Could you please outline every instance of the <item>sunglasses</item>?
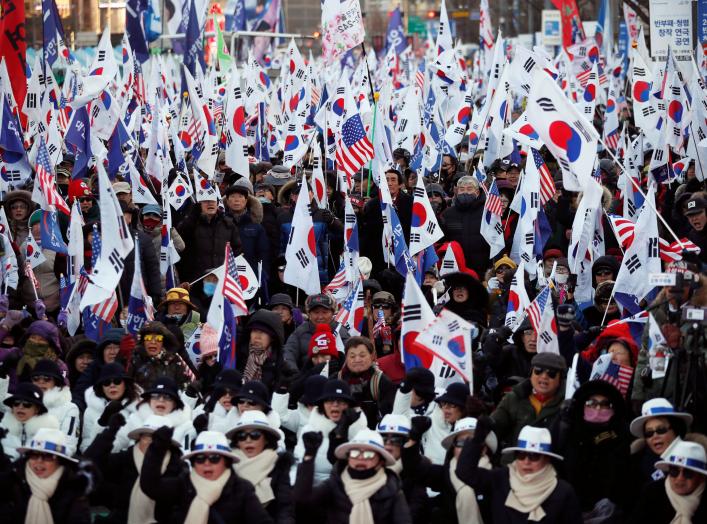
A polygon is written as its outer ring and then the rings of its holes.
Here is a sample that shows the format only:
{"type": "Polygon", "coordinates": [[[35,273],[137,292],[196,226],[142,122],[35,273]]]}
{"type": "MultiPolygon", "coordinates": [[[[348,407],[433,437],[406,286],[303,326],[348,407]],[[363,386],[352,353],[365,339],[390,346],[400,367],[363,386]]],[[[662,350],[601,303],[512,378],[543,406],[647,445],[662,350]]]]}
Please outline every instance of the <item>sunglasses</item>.
{"type": "Polygon", "coordinates": [[[663,426],[656,428],[653,430],[648,430],[644,431],[644,436],[647,440],[657,434],[658,435],[663,435],[665,434],[672,429],[670,426],[663,426]]]}
{"type": "Polygon", "coordinates": [[[256,441],[260,439],[263,435],[262,431],[256,430],[251,431],[243,431],[237,432],[235,436],[235,440],[239,442],[243,442],[249,439],[256,441]]]}
{"type": "Polygon", "coordinates": [[[391,309],[391,305],[386,303],[374,303],[373,306],[374,309],[384,309],[388,310],[391,309]]]}
{"type": "Polygon", "coordinates": [[[154,393],[150,394],[150,400],[163,401],[174,400],[172,396],[166,394],[158,393],[154,393]]]}
{"type": "Polygon", "coordinates": [[[371,450],[351,449],[348,454],[349,459],[350,458],[356,459],[360,458],[366,460],[370,460],[376,457],[377,453],[371,450]]]}
{"type": "Polygon", "coordinates": [[[388,436],[383,436],[383,440],[385,444],[389,444],[397,446],[401,446],[405,443],[407,439],[406,438],[402,436],[397,436],[392,435],[388,436]]]}
{"type": "Polygon", "coordinates": [[[101,386],[106,387],[108,387],[112,385],[117,386],[123,384],[124,380],[121,378],[113,378],[115,379],[106,380],[105,382],[101,383],[101,386]]]}
{"type": "Polygon", "coordinates": [[[545,374],[551,379],[555,379],[559,375],[559,371],[551,369],[544,368],[538,367],[534,367],[533,370],[533,374],[540,376],[540,375],[545,374]]]}
{"type": "Polygon", "coordinates": [[[27,409],[28,409],[34,406],[34,404],[29,402],[21,401],[16,401],[12,403],[12,407],[21,407],[27,409]]]}
{"type": "Polygon", "coordinates": [[[589,399],[585,402],[585,406],[594,409],[600,410],[604,410],[611,409],[614,405],[608,400],[603,400],[589,399]]]}
{"type": "Polygon", "coordinates": [[[45,462],[55,462],[58,458],[56,455],[34,451],[32,451],[27,453],[27,458],[31,460],[35,460],[45,462]]]}
{"type": "Polygon", "coordinates": [[[143,341],[147,342],[154,341],[158,342],[162,342],[164,338],[164,336],[160,334],[147,334],[143,337],[143,341]]]}
{"type": "Polygon", "coordinates": [[[251,400],[247,399],[238,399],[237,402],[237,404],[242,405],[253,407],[258,405],[257,403],[251,400]]]}
{"type": "Polygon", "coordinates": [[[613,275],[613,272],[610,270],[598,270],[596,273],[597,276],[608,276],[613,275]]]}
{"type": "Polygon", "coordinates": [[[456,439],[454,443],[454,447],[459,448],[463,448],[467,440],[468,439],[456,439]]]}
{"type": "Polygon", "coordinates": [[[697,473],[693,471],[688,469],[675,466],[670,466],[668,470],[669,477],[677,478],[682,474],[683,478],[689,480],[693,478],[697,473]]]}
{"type": "Polygon", "coordinates": [[[32,377],[33,382],[34,381],[43,382],[47,382],[55,380],[54,379],[54,377],[43,375],[36,375],[32,377]]]}
{"type": "Polygon", "coordinates": [[[541,454],[529,452],[515,451],[515,459],[521,461],[527,460],[531,462],[537,462],[541,460],[542,456],[541,454]]]}
{"type": "Polygon", "coordinates": [[[198,464],[203,464],[207,462],[207,461],[212,464],[217,464],[223,459],[223,455],[213,454],[199,454],[192,457],[192,462],[198,464]]]}

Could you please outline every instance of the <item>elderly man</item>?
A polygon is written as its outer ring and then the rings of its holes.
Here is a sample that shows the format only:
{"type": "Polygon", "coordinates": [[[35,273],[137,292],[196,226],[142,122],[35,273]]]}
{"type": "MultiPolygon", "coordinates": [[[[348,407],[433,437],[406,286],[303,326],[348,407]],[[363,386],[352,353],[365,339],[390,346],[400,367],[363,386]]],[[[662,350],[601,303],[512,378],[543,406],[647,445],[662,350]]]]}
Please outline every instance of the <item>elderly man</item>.
{"type": "Polygon", "coordinates": [[[480,232],[485,198],[481,191],[477,179],[471,176],[463,176],[458,181],[456,187],[456,195],[452,201],[452,205],[443,212],[441,219],[441,225],[445,233],[447,241],[457,241],[462,247],[467,266],[475,271],[481,277],[490,264],[488,244],[480,232]]]}
{"type": "Polygon", "coordinates": [[[694,243],[701,248],[700,255],[700,259],[703,263],[707,263],[707,200],[703,197],[703,193],[696,193],[686,203],[684,213],[691,227],[688,237],[694,243]]]}

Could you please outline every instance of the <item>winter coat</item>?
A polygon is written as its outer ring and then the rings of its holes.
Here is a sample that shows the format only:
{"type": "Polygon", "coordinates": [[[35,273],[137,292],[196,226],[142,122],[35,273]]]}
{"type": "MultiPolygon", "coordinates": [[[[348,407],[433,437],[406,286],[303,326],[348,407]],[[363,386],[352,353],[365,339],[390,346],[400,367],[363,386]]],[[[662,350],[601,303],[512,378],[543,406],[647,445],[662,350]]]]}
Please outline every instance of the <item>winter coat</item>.
{"type": "MultiPolygon", "coordinates": [[[[302,369],[308,357],[308,351],[310,340],[315,330],[315,324],[308,320],[296,328],[287,340],[283,348],[284,366],[288,374],[295,374],[302,369]]],[[[340,327],[339,334],[343,344],[345,344],[349,337],[348,331],[344,327],[340,327]]]]}
{"type": "Polygon", "coordinates": [[[276,252],[270,250],[270,246],[266,231],[262,224],[263,218],[263,207],[259,200],[253,196],[249,196],[247,200],[246,212],[239,216],[227,212],[227,216],[232,218],[238,229],[244,257],[251,267],[257,274],[258,268],[258,262],[262,262],[264,275],[270,275],[271,259],[271,255],[276,252]]]}
{"type": "Polygon", "coordinates": [[[294,461],[292,455],[288,452],[283,452],[278,455],[277,461],[268,476],[271,478],[271,486],[275,499],[266,505],[265,508],[275,524],[295,524],[295,512],[292,488],[290,481],[290,470],[294,461]]]}
{"type": "Polygon", "coordinates": [[[352,395],[368,419],[368,427],[374,429],[382,417],[392,411],[393,403],[396,390],[388,378],[378,368],[375,364],[367,371],[360,374],[351,373],[345,365],[339,373],[337,377],[350,385],[352,395]]]}
{"type": "Polygon", "coordinates": [[[396,393],[392,413],[397,414],[404,415],[411,419],[413,417],[419,415],[428,416],[431,420],[432,424],[429,430],[422,437],[422,447],[425,455],[433,464],[440,465],[444,463],[446,454],[446,450],[441,445],[442,440],[451,433],[453,426],[445,421],[442,410],[436,402],[430,402],[427,406],[424,413],[419,413],[413,410],[411,406],[412,392],[404,393],[399,390],[396,393]]]}
{"type": "MultiPolygon", "coordinates": [[[[145,455],[140,480],[140,485],[145,494],[160,504],[171,506],[170,518],[162,522],[167,523],[184,522],[192,501],[196,495],[196,491],[190,479],[189,473],[183,470],[178,476],[161,475],[161,466],[165,451],[156,449],[153,443],[148,449],[145,455]]],[[[237,522],[245,524],[258,524],[273,523],[272,519],[260,503],[251,484],[231,471],[230,477],[224,486],[220,497],[211,505],[208,520],[208,524],[218,524],[228,522],[237,522]]]]}
{"type": "MultiPolygon", "coordinates": [[[[325,510],[327,524],[348,524],[353,505],[346,492],[341,478],[342,468],[338,467],[326,481],[318,485],[313,485],[314,470],[315,466],[313,459],[300,463],[297,472],[297,480],[294,491],[296,500],[309,507],[325,510]]],[[[401,481],[395,473],[389,470],[384,469],[387,479],[386,484],[369,498],[374,523],[401,524],[411,524],[410,512],[402,490],[401,481]]]]}
{"type": "Polygon", "coordinates": [[[43,393],[43,402],[49,413],[55,417],[59,423],[59,427],[68,437],[68,443],[76,450],[79,442],[80,427],[81,425],[79,410],[78,406],[71,401],[72,395],[68,386],[62,387],[55,387],[43,393]]]}
{"type": "MultiPolygon", "coordinates": [[[[157,255],[158,259],[160,258],[162,238],[161,232],[161,228],[156,228],[151,231],[145,231],[139,224],[138,230],[143,232],[151,239],[153,251],[157,255]]],[[[175,248],[178,253],[182,253],[186,247],[183,240],[175,228],[173,226],[170,230],[170,237],[175,248]]],[[[166,275],[160,275],[161,289],[166,291],[166,275]]]]}
{"type": "Polygon", "coordinates": [[[146,390],[158,377],[167,376],[173,379],[180,388],[185,386],[189,381],[186,365],[178,354],[172,352],[165,347],[157,357],[148,356],[145,350],[142,346],[138,346],[133,354],[130,369],[136,384],[146,390]]]}
{"type": "MultiPolygon", "coordinates": [[[[642,524],[650,522],[652,524],[669,524],[677,514],[668,498],[665,488],[665,483],[668,479],[659,479],[648,484],[642,492],[637,502],[633,513],[628,521],[631,524],[642,524]]],[[[693,523],[702,523],[707,522],[707,496],[703,493],[699,504],[691,519],[693,523]]]]}
{"type": "Polygon", "coordinates": [[[180,273],[182,278],[187,281],[193,281],[208,270],[221,266],[224,262],[225,244],[230,241],[232,251],[236,255],[241,252],[241,243],[238,228],[232,218],[225,215],[221,210],[209,221],[206,216],[202,215],[199,206],[195,206],[176,228],[189,248],[189,256],[182,257],[180,264],[180,273]]]}
{"type": "MultiPolygon", "coordinates": [[[[185,405],[182,409],[176,409],[165,416],[169,421],[174,429],[172,439],[180,443],[182,454],[191,448],[191,441],[196,437],[196,433],[192,423],[192,411],[189,406],[185,405]]],[[[126,423],[118,432],[116,436],[113,448],[114,452],[127,449],[133,441],[128,438],[128,434],[133,430],[143,426],[149,417],[155,414],[147,401],[138,405],[137,410],[128,417],[126,423]]]]}
{"type": "MultiPolygon", "coordinates": [[[[83,414],[83,423],[81,435],[81,450],[86,449],[94,439],[104,428],[97,423],[109,402],[107,399],[97,396],[93,388],[90,388],[85,391],[85,400],[86,408],[83,414]]],[[[120,412],[126,420],[137,410],[137,401],[128,402],[123,401],[124,407],[120,412]]]]}
{"type": "MultiPolygon", "coordinates": [[[[317,486],[329,478],[332,471],[332,466],[327,457],[329,446],[329,435],[335,428],[337,423],[329,419],[317,408],[312,410],[308,423],[302,429],[297,441],[294,451],[295,458],[298,463],[302,463],[305,453],[304,443],[301,437],[304,433],[311,432],[321,432],[323,436],[323,440],[314,459],[313,481],[315,486],[317,486]]],[[[356,421],[352,423],[348,430],[348,436],[349,440],[353,438],[358,431],[367,427],[366,421],[366,417],[361,413],[356,421]]]]}
{"type": "Polygon", "coordinates": [[[515,445],[520,430],[527,425],[550,428],[554,423],[560,412],[561,404],[564,398],[564,384],[560,384],[557,395],[543,406],[539,413],[536,413],[529,399],[532,392],[531,380],[527,379],[512,388],[503,398],[498,406],[491,416],[495,423],[495,431],[502,445],[515,445]]]}
{"type": "MultiPolygon", "coordinates": [[[[46,259],[45,261],[33,268],[33,273],[40,286],[36,289],[37,296],[44,301],[47,312],[57,312],[60,306],[58,273],[65,272],[66,264],[66,258],[53,251],[46,249],[41,249],[42,253],[46,259]]],[[[23,304],[31,304],[36,300],[35,295],[35,289],[29,278],[21,278],[21,292],[20,297],[23,304]]],[[[24,265],[24,256],[18,262],[24,265]]]]}
{"type": "Polygon", "coordinates": [[[24,423],[19,422],[10,411],[6,411],[0,423],[0,430],[6,430],[7,432],[1,441],[4,452],[7,456],[14,460],[20,456],[17,448],[29,445],[32,439],[38,430],[42,428],[59,429],[59,422],[51,413],[46,413],[32,417],[24,423]]]}
{"type": "Polygon", "coordinates": [[[272,394],[271,405],[273,411],[277,412],[281,421],[281,427],[286,429],[296,434],[297,438],[301,436],[303,430],[310,418],[311,412],[304,404],[298,402],[296,409],[289,409],[289,405],[290,393],[278,393],[276,392],[272,394]]]}
{"type": "MultiPolygon", "coordinates": [[[[261,224],[265,230],[268,241],[269,247],[268,251],[274,260],[275,255],[279,253],[280,247],[280,235],[278,223],[278,217],[280,213],[280,208],[276,207],[273,203],[265,203],[261,202],[262,210],[262,220],[261,224]]],[[[269,277],[272,279],[277,279],[277,273],[275,264],[271,264],[269,277]]]]}
{"type": "MultiPolygon", "coordinates": [[[[365,205],[359,223],[360,255],[368,257],[372,263],[372,272],[374,276],[385,269],[386,265],[384,260],[381,239],[383,235],[383,225],[380,199],[376,197],[368,201],[365,205]]],[[[401,191],[394,201],[394,206],[401,224],[405,241],[409,245],[412,216],[413,197],[401,191]]]]}
{"type": "MultiPolygon", "coordinates": [[[[68,464],[57,484],[55,492],[48,500],[54,524],[91,524],[91,514],[88,499],[84,494],[86,487],[86,483],[83,477],[79,477],[68,464]]],[[[7,468],[0,472],[0,521],[4,524],[19,524],[24,523],[28,505],[32,493],[25,476],[25,467],[26,463],[24,459],[16,462],[11,468],[7,468]]]]}
{"type": "MultiPolygon", "coordinates": [[[[490,508],[493,524],[511,524],[528,522],[528,514],[519,512],[504,505],[510,491],[510,482],[509,471],[507,467],[488,470],[478,467],[483,445],[472,441],[467,441],[459,458],[456,471],[458,478],[473,488],[477,494],[483,496],[490,508]]],[[[569,483],[559,478],[557,486],[541,506],[546,515],[540,522],[544,524],[554,524],[558,523],[575,524],[583,522],[578,499],[569,483]]]]}
{"type": "MultiPolygon", "coordinates": [[[[273,391],[280,378],[284,368],[283,350],[278,343],[274,340],[269,349],[270,353],[261,368],[261,377],[259,380],[266,385],[269,391],[273,391]]],[[[237,369],[243,374],[249,357],[249,342],[247,337],[242,337],[237,352],[237,369]]]]}
{"type": "MultiPolygon", "coordinates": [[[[160,271],[160,252],[155,250],[153,244],[151,237],[141,230],[130,229],[130,233],[134,236],[137,232],[137,237],[140,253],[140,267],[143,280],[147,293],[152,299],[154,304],[158,304],[160,299],[163,294],[163,289],[160,271]]],[[[120,281],[120,289],[124,302],[130,297],[133,276],[135,269],[134,250],[128,254],[124,261],[124,269],[120,281]]]]}
{"type": "Polygon", "coordinates": [[[468,204],[462,204],[455,198],[452,206],[445,210],[441,218],[441,225],[445,233],[446,241],[457,241],[461,246],[464,254],[467,267],[472,268],[479,276],[483,275],[491,263],[489,255],[490,249],[488,244],[480,232],[481,222],[483,218],[483,211],[485,198],[481,193],[475,200],[468,204]]]}

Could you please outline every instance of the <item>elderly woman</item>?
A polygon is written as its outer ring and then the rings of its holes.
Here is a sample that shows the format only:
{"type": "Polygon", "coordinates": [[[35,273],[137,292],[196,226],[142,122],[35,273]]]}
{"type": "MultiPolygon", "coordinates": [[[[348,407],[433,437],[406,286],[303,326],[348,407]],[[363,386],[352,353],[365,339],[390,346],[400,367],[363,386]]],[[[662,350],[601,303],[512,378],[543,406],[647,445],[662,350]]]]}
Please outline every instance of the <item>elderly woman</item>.
{"type": "Polygon", "coordinates": [[[226,436],[219,432],[205,431],[199,434],[191,451],[182,457],[191,464],[190,472],[184,470],[175,476],[162,473],[162,465],[167,452],[174,449],[171,438],[172,428],[161,427],[152,434],[152,441],[146,452],[140,477],[140,488],[150,498],[172,510],[168,522],[183,522],[187,524],[212,524],[235,521],[251,524],[273,522],[261,504],[251,483],[240,478],[233,470],[233,465],[239,458],[232,452],[226,436]]]}
{"type": "Polygon", "coordinates": [[[144,388],[149,387],[159,376],[167,376],[174,380],[178,386],[183,387],[189,382],[186,365],[178,353],[179,348],[176,338],[161,322],[153,321],[143,327],[140,331],[140,343],[133,354],[131,365],[132,374],[136,383],[144,388]]]}
{"type": "Polygon", "coordinates": [[[3,206],[8,220],[12,237],[16,245],[20,246],[24,243],[29,234],[29,230],[28,219],[31,211],[34,207],[31,194],[32,193],[22,190],[8,192],[5,197],[3,206]]]}
{"type": "Polygon", "coordinates": [[[225,425],[225,420],[229,412],[233,410],[236,406],[236,397],[242,386],[242,376],[237,370],[231,369],[227,369],[221,371],[216,377],[214,381],[213,387],[204,404],[197,406],[194,410],[195,417],[193,423],[197,433],[206,430],[221,430],[225,425]]]}
{"type": "Polygon", "coordinates": [[[460,316],[470,322],[474,322],[480,327],[487,327],[488,304],[489,300],[488,293],[486,289],[475,274],[471,274],[471,270],[467,269],[468,270],[451,273],[444,276],[444,280],[448,288],[450,300],[444,304],[444,308],[460,316]]]}
{"type": "Polygon", "coordinates": [[[565,523],[570,524],[582,522],[582,516],[577,498],[570,484],[558,478],[552,460],[562,460],[561,456],[552,452],[552,441],[549,429],[526,426],[520,431],[516,446],[505,448],[502,452],[514,458],[507,467],[488,470],[480,466],[480,461],[491,425],[490,419],[483,417],[478,421],[473,437],[465,442],[457,464],[456,473],[459,480],[473,488],[477,495],[482,495],[490,506],[491,522],[513,522],[540,521],[547,524],[565,523]]]}
{"type": "Polygon", "coordinates": [[[240,459],[234,465],[235,473],[255,486],[255,492],[260,502],[277,524],[294,524],[294,505],[292,499],[290,480],[290,469],[294,461],[291,454],[287,451],[277,452],[278,442],[284,437],[278,428],[272,426],[266,415],[260,411],[254,410],[243,413],[235,428],[226,434],[235,449],[234,454],[240,459]]]}
{"type": "Polygon", "coordinates": [[[352,440],[337,447],[335,451],[336,458],[340,460],[330,478],[317,486],[313,486],[314,474],[314,458],[324,436],[320,433],[307,432],[302,436],[306,443],[307,452],[302,463],[298,466],[295,493],[296,500],[308,506],[323,509],[326,514],[326,522],[334,524],[348,524],[385,523],[396,524],[411,523],[410,513],[401,486],[401,482],[397,475],[386,467],[394,465],[395,459],[385,448],[383,440],[379,434],[368,429],[363,429],[357,433],[352,440]]]}
{"type": "Polygon", "coordinates": [[[278,413],[272,409],[268,400],[269,397],[268,390],[265,384],[257,380],[253,380],[244,383],[238,392],[233,396],[232,401],[235,405],[235,409],[229,410],[227,416],[221,422],[215,425],[215,429],[225,432],[233,428],[244,413],[255,410],[260,411],[266,414],[272,426],[276,428],[280,428],[280,419],[278,413]]]}
{"type": "Polygon", "coordinates": [[[72,458],[73,451],[68,444],[66,435],[58,429],[43,428],[38,431],[28,446],[18,448],[23,456],[13,465],[5,464],[0,467],[0,493],[4,493],[0,501],[0,516],[3,522],[23,522],[27,524],[89,524],[91,520],[88,501],[84,493],[87,486],[86,477],[77,475],[75,468],[76,460],[72,458]]]}
{"type": "Polygon", "coordinates": [[[666,478],[655,480],[648,485],[639,499],[630,522],[634,524],[649,522],[657,524],[707,522],[707,497],[704,493],[707,479],[707,455],[703,446],[692,442],[680,441],[672,448],[668,457],[656,463],[656,467],[666,474],[666,478]]]}
{"type": "Polygon", "coordinates": [[[41,389],[32,383],[20,383],[14,394],[7,396],[7,379],[1,379],[0,384],[0,397],[7,397],[0,408],[4,413],[0,426],[0,433],[4,432],[1,443],[7,456],[13,459],[18,458],[19,448],[26,445],[41,428],[59,429],[59,421],[52,415],[48,413],[43,401],[43,394],[41,389]]]}

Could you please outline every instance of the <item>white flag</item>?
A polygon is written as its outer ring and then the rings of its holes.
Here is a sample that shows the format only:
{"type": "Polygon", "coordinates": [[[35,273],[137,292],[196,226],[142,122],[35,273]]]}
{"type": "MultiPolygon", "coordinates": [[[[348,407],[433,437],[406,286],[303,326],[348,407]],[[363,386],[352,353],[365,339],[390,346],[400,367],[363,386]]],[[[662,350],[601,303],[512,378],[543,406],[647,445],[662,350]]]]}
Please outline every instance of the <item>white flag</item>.
{"type": "Polygon", "coordinates": [[[31,267],[34,269],[41,264],[46,261],[46,257],[43,254],[41,248],[30,232],[25,242],[25,245],[23,251],[25,255],[26,260],[30,262],[31,267]]]}
{"type": "Polygon", "coordinates": [[[231,69],[231,74],[228,85],[228,96],[224,110],[226,117],[226,123],[223,129],[223,134],[226,144],[226,150],[225,154],[226,164],[235,172],[245,177],[249,177],[248,146],[245,118],[246,116],[241,87],[241,78],[235,62],[231,69]]]}
{"type": "Polygon", "coordinates": [[[429,200],[422,177],[418,175],[415,189],[413,191],[414,196],[413,201],[412,222],[410,236],[410,255],[413,256],[423,251],[442,238],[444,234],[438,222],[429,200]]]}
{"type": "Polygon", "coordinates": [[[284,282],[299,288],[309,295],[320,293],[321,289],[317,259],[315,233],[311,213],[306,177],[303,177],[301,189],[295,207],[285,255],[286,263],[284,275],[284,282]]]}
{"type": "Polygon", "coordinates": [[[170,204],[177,212],[193,194],[192,186],[179,172],[168,189],[168,196],[170,204]]]}

